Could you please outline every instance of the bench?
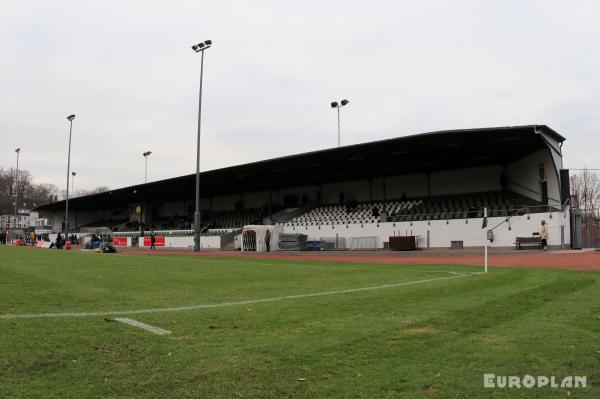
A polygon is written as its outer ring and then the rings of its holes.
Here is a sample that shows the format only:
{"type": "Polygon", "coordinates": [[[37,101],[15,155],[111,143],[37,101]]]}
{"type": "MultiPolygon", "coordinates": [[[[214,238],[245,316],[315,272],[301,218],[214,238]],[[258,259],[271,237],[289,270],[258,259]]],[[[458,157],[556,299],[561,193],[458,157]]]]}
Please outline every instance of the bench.
{"type": "Polygon", "coordinates": [[[524,246],[536,246],[541,249],[542,245],[541,240],[539,236],[530,236],[528,237],[516,237],[515,242],[516,249],[521,250],[523,245],[524,246]]]}

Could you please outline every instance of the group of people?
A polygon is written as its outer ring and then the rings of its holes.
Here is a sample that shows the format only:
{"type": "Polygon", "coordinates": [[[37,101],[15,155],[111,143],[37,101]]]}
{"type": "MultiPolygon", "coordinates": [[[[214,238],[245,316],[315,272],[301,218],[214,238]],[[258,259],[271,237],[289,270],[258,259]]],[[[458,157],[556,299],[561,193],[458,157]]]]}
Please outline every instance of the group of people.
{"type": "Polygon", "coordinates": [[[66,235],[64,236],[59,232],[54,242],[52,243],[51,248],[62,249],[71,249],[72,244],[73,245],[79,245],[79,239],[76,234],[71,234],[71,235],[67,237],[66,235]]]}
{"type": "MultiPolygon", "coordinates": [[[[29,234],[16,234],[12,239],[24,241],[28,245],[34,246],[38,241],[42,240],[42,234],[36,234],[34,231],[29,234]]],[[[9,236],[6,231],[0,231],[0,244],[4,245],[8,243],[9,236]]]]}

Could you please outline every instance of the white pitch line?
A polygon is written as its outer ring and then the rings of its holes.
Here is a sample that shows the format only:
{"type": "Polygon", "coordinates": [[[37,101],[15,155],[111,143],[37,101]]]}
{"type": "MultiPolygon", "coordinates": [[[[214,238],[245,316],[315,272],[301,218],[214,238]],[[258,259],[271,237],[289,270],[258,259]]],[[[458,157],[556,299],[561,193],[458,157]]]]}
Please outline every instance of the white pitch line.
{"type": "Polygon", "coordinates": [[[457,274],[450,277],[445,277],[404,282],[400,283],[330,291],[265,298],[239,301],[176,307],[129,310],[125,310],[121,311],[115,310],[99,312],[49,313],[17,314],[0,314],[0,319],[23,319],[46,318],[87,317],[93,317],[111,315],[126,315],[156,313],[175,312],[187,311],[244,305],[255,304],[288,300],[355,293],[359,292],[392,288],[438,281],[455,279],[480,274],[482,273],[470,273],[466,274],[457,274]]]}
{"type": "Polygon", "coordinates": [[[167,330],[147,324],[132,319],[124,318],[115,318],[115,320],[125,324],[140,328],[158,335],[166,335],[171,334],[171,331],[167,330]]]}

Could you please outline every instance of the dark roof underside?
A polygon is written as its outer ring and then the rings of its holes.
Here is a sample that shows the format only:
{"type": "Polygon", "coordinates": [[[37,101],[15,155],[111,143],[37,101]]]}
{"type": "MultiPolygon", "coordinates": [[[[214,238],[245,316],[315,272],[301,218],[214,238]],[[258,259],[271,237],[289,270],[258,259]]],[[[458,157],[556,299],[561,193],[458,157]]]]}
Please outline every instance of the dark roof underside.
{"type": "MultiPolygon", "coordinates": [[[[544,124],[524,126],[457,130],[426,133],[306,153],[219,169],[201,173],[201,194],[203,198],[281,188],[323,184],[351,180],[375,178],[386,176],[421,173],[443,170],[506,164],[548,146],[539,132],[543,132],[559,142],[566,140],[544,124]]],[[[74,198],[69,201],[69,209],[76,210],[112,209],[143,201],[160,202],[172,200],[192,200],[195,194],[195,174],[113,190],[103,193],[74,198]]],[[[64,210],[64,201],[41,205],[37,210],[64,210]]]]}

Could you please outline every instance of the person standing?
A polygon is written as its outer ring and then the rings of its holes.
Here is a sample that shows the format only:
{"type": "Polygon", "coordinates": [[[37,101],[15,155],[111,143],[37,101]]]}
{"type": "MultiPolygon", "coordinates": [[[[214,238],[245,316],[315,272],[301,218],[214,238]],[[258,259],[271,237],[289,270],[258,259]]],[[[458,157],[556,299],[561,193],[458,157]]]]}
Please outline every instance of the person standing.
{"type": "Polygon", "coordinates": [[[152,250],[156,250],[155,243],[155,234],[153,230],[151,230],[150,233],[150,240],[151,244],[150,249],[152,250]]]}
{"type": "Polygon", "coordinates": [[[265,234],[265,240],[266,252],[270,252],[270,247],[271,235],[269,230],[267,230],[265,234]]]}
{"type": "Polygon", "coordinates": [[[545,251],[547,250],[547,241],[549,236],[548,231],[548,226],[545,221],[546,220],[541,220],[541,226],[540,235],[542,247],[542,250],[545,251]]]}

